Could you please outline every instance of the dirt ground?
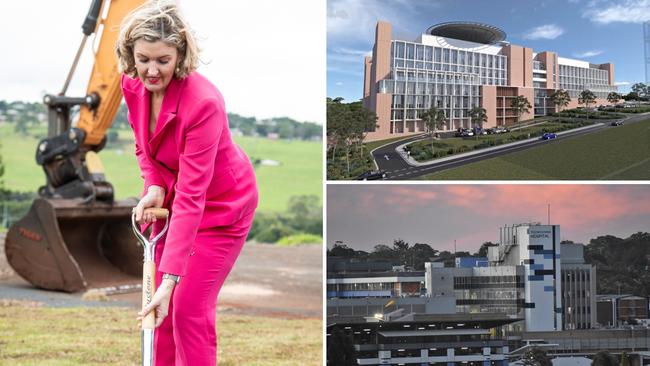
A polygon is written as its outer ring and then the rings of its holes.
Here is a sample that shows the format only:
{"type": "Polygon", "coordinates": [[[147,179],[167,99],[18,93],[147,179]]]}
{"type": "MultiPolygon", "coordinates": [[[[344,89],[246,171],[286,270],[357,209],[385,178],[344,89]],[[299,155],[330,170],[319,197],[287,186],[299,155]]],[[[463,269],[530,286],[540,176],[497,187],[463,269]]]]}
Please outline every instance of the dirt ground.
{"type": "MultiPolygon", "coordinates": [[[[305,245],[290,247],[282,247],[264,244],[246,243],[235,265],[219,296],[218,311],[238,314],[272,316],[287,318],[321,318],[323,293],[322,284],[322,245],[305,245]]],[[[82,293],[70,294],[60,292],[37,289],[16,274],[7,263],[4,251],[5,234],[0,233],[0,302],[10,302],[15,300],[30,301],[54,307],[83,306],[131,306],[138,309],[141,301],[141,295],[139,291],[99,298],[86,296],[82,293]]]]}

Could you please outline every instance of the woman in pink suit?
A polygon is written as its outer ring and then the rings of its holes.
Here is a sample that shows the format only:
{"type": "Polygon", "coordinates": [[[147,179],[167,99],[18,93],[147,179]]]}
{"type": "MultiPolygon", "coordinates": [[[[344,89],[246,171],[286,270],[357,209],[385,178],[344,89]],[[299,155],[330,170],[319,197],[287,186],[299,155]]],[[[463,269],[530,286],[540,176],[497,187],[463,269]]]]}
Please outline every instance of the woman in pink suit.
{"type": "Polygon", "coordinates": [[[155,260],[158,269],[156,280],[158,287],[151,303],[138,314],[140,319],[151,311],[155,311],[157,328],[154,342],[156,365],[216,365],[216,338],[215,319],[217,296],[242,247],[252,223],[258,197],[254,173],[248,158],[231,139],[223,98],[215,86],[195,70],[198,62],[198,50],[192,34],[173,2],[151,1],[135,10],[123,21],[117,46],[120,68],[123,73],[121,85],[129,113],[129,121],[134,132],[137,158],[144,180],[143,196],[134,210],[138,222],[146,225],[154,222],[152,233],[160,232],[163,222],[142,215],[147,207],[166,207],[171,213],[168,232],[156,247],[155,260]]]}

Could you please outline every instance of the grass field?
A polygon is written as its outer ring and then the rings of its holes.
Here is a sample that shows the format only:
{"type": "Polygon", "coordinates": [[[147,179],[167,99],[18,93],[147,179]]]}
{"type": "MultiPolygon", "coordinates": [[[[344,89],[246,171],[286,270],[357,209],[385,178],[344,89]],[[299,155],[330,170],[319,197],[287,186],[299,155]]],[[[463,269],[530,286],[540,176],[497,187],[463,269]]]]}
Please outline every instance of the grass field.
{"type": "MultiPolygon", "coordinates": [[[[140,333],[135,321],[135,310],[126,308],[56,308],[34,307],[18,302],[0,304],[0,365],[24,366],[33,365],[45,366],[140,365],[140,333]]],[[[252,365],[277,366],[322,365],[322,321],[317,319],[286,319],[217,314],[218,346],[218,366],[252,365]]]]}
{"type": "MultiPolygon", "coordinates": [[[[250,137],[236,137],[236,141],[252,159],[268,159],[280,162],[281,166],[259,166],[256,171],[260,193],[260,211],[285,211],[289,197],[296,195],[316,195],[322,198],[322,146],[320,142],[273,140],[250,137]]],[[[0,132],[2,148],[1,153],[5,168],[4,183],[8,189],[22,191],[36,191],[39,186],[44,184],[45,174],[35,161],[35,151],[38,139],[32,135],[44,135],[45,126],[33,127],[29,132],[30,136],[26,138],[13,132],[14,124],[0,124],[0,132]]],[[[133,151],[131,130],[119,130],[121,143],[114,145],[109,144],[100,154],[108,179],[115,188],[117,199],[140,195],[142,188],[142,181],[133,151]]]]}
{"type": "Polygon", "coordinates": [[[504,180],[535,179],[544,180],[565,179],[580,180],[605,179],[617,180],[634,179],[650,179],[650,119],[641,122],[628,124],[600,132],[589,134],[510,154],[419,177],[418,179],[475,180],[504,180]]]}

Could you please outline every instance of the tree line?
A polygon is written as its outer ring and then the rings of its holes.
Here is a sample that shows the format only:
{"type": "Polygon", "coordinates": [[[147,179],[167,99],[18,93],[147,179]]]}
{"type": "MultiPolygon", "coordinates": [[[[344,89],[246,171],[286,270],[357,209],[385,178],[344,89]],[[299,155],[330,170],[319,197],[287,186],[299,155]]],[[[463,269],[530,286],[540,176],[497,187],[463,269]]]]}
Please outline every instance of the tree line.
{"type": "Polygon", "coordinates": [[[585,260],[589,263],[596,266],[597,272],[597,294],[633,294],[639,296],[650,296],[650,232],[638,232],[626,238],[620,238],[610,235],[606,235],[591,239],[589,244],[585,246],[585,260]]]}
{"type": "Polygon", "coordinates": [[[327,175],[329,179],[346,179],[353,178],[373,167],[372,159],[364,144],[367,133],[375,129],[377,117],[375,113],[363,107],[361,101],[349,103],[343,103],[343,98],[326,98],[327,108],[327,175]]]}
{"type": "Polygon", "coordinates": [[[373,250],[368,252],[351,248],[341,241],[336,241],[332,248],[327,250],[327,256],[332,257],[353,258],[370,261],[385,261],[390,262],[396,265],[403,265],[414,270],[424,270],[424,263],[434,261],[442,262],[447,266],[453,266],[456,257],[476,256],[483,257],[487,257],[487,247],[495,245],[491,242],[485,242],[480,246],[479,250],[472,254],[467,251],[458,251],[454,252],[446,251],[439,251],[432,248],[429,244],[423,243],[416,243],[412,245],[402,239],[395,239],[391,246],[380,244],[374,246],[373,250]]]}
{"type": "MultiPolygon", "coordinates": [[[[611,235],[598,236],[585,245],[584,251],[585,261],[595,266],[597,273],[597,294],[631,294],[639,296],[650,296],[650,232],[637,232],[626,238],[621,238],[611,235]]],[[[327,251],[327,255],[333,257],[353,258],[370,261],[386,261],[399,265],[404,265],[414,270],[423,270],[425,262],[435,261],[444,262],[446,266],[453,266],[456,257],[471,256],[469,251],[450,252],[433,249],[429,244],[421,243],[410,244],[401,239],[394,239],[392,246],[378,244],[370,251],[355,250],[339,240],[327,251]]],[[[485,241],[472,256],[487,257],[487,248],[495,244],[485,241]]],[[[572,243],[570,240],[562,243],[572,243]]]]}
{"type": "MultiPolygon", "coordinates": [[[[245,136],[255,136],[268,137],[275,136],[280,139],[317,140],[322,140],[322,126],[312,122],[300,122],[287,117],[281,117],[259,120],[254,117],[246,117],[233,113],[228,113],[229,127],[234,131],[238,131],[245,136]]],[[[43,103],[17,101],[9,102],[0,99],[0,116],[7,122],[15,124],[14,130],[26,136],[29,126],[35,126],[47,120],[47,109],[43,103]]],[[[108,141],[117,141],[117,129],[130,128],[127,118],[127,110],[126,105],[122,103],[107,134],[108,141]]]]}

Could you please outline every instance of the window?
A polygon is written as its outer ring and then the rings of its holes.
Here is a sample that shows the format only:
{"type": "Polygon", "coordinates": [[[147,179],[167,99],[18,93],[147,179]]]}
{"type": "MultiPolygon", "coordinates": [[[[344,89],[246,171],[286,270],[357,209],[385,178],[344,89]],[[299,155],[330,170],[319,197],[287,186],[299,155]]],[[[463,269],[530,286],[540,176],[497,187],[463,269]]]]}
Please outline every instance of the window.
{"type": "Polygon", "coordinates": [[[449,63],[450,58],[449,51],[451,50],[447,49],[443,49],[443,59],[445,63],[449,63]]]}
{"type": "Polygon", "coordinates": [[[406,47],[406,58],[411,60],[414,59],[414,44],[407,44],[406,47]]]}
{"type": "Polygon", "coordinates": [[[432,62],[433,60],[433,49],[431,46],[427,46],[425,51],[425,60],[429,62],[432,62]]]}
{"type": "Polygon", "coordinates": [[[416,50],[416,59],[422,61],[424,60],[424,46],[422,45],[417,45],[416,50]]]}
{"type": "Polygon", "coordinates": [[[408,82],[407,85],[407,94],[414,94],[415,92],[415,82],[408,82]]]}
{"type": "Polygon", "coordinates": [[[393,98],[393,108],[402,108],[403,106],[403,95],[394,95],[393,98]]]}
{"type": "Polygon", "coordinates": [[[395,56],[398,58],[404,58],[404,52],[405,46],[404,42],[396,42],[396,51],[395,56]]]}
{"type": "Polygon", "coordinates": [[[436,47],[434,51],[434,61],[439,63],[440,61],[441,63],[441,48],[436,47]]]}
{"type": "Polygon", "coordinates": [[[456,64],[458,61],[458,51],[456,50],[451,50],[451,63],[456,64]]]}

